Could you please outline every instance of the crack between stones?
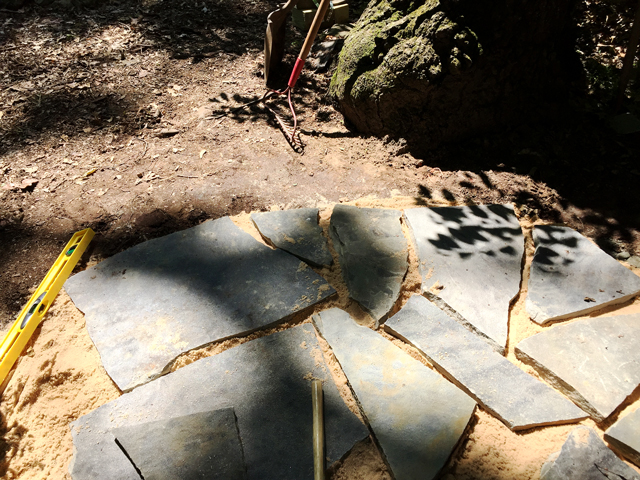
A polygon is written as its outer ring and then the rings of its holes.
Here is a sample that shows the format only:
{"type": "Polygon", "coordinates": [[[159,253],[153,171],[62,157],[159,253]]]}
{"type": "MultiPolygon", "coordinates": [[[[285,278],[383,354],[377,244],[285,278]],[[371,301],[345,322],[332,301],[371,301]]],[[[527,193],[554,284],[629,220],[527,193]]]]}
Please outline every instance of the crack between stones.
{"type": "Polygon", "coordinates": [[[597,422],[602,422],[604,419],[600,413],[574,388],[561,378],[556,375],[550,370],[530,356],[516,348],[515,354],[518,359],[524,363],[533,367],[540,375],[545,382],[555,390],[562,394],[583,410],[597,422]]]}
{"type": "Polygon", "coordinates": [[[516,305],[523,309],[528,290],[530,267],[535,249],[532,234],[532,226],[522,225],[522,222],[519,222],[523,232],[523,237],[524,247],[520,270],[521,274],[518,292],[509,303],[507,327],[507,339],[505,347],[505,356],[510,359],[516,358],[514,353],[516,341],[514,332],[515,328],[515,313],[516,305]]]}
{"type": "Polygon", "coordinates": [[[328,247],[333,259],[333,264],[329,267],[324,267],[320,269],[314,269],[314,271],[324,278],[338,293],[338,299],[332,302],[323,304],[326,309],[336,307],[346,311],[358,324],[370,327],[375,325],[375,320],[362,308],[358,302],[350,298],[348,288],[342,274],[342,270],[337,252],[334,245],[332,236],[329,231],[331,227],[330,222],[331,214],[333,210],[333,206],[322,209],[319,213],[320,220],[319,224],[328,243],[328,247]]]}
{"type": "Polygon", "coordinates": [[[196,347],[177,356],[166,365],[159,376],[174,372],[198,360],[218,354],[252,340],[260,338],[298,326],[307,323],[311,323],[310,317],[317,311],[318,303],[287,316],[272,324],[238,335],[228,337],[196,347]]]}
{"type": "Polygon", "coordinates": [[[418,266],[419,262],[409,226],[404,216],[404,210],[400,218],[402,231],[407,245],[407,269],[403,277],[399,292],[398,297],[387,314],[379,320],[380,325],[397,313],[402,309],[410,297],[415,294],[420,294],[422,284],[422,280],[418,266]]]}
{"type": "Polygon", "coordinates": [[[246,233],[252,236],[255,240],[264,245],[274,250],[277,248],[272,244],[270,240],[263,236],[251,218],[251,212],[249,213],[244,212],[237,215],[229,217],[236,226],[246,233]]]}
{"type": "Polygon", "coordinates": [[[139,476],[141,480],[144,480],[144,475],[143,477],[142,473],[133,460],[127,451],[117,438],[114,438],[116,444],[117,444],[121,451],[130,462],[132,467],[134,468],[136,472],[139,476]]]}

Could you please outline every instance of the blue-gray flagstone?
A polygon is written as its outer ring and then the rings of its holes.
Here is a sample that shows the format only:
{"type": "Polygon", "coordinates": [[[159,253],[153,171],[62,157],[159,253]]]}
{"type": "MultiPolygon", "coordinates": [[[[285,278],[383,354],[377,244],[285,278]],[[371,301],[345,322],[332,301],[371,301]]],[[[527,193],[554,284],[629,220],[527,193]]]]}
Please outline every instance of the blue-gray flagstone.
{"type": "Polygon", "coordinates": [[[160,375],[175,358],[182,353],[211,342],[257,330],[314,304],[336,292],[328,283],[297,258],[280,250],[273,250],[257,241],[239,228],[227,216],[183,231],[145,242],[118,254],[70,278],[64,287],[76,305],[85,315],[88,332],[100,355],[105,369],[121,390],[127,391],[160,375]]]}
{"type": "Polygon", "coordinates": [[[406,209],[404,213],[410,227],[419,258],[419,268],[422,278],[422,290],[425,295],[441,307],[453,309],[459,321],[489,340],[499,352],[503,353],[507,341],[509,304],[519,291],[521,278],[521,267],[524,251],[524,238],[512,205],[483,205],[475,206],[406,209]]]}
{"type": "Polygon", "coordinates": [[[535,226],[533,233],[536,248],[530,271],[526,309],[531,319],[542,325],[574,316],[583,315],[610,305],[627,301],[640,292],[640,278],[627,269],[579,233],[568,227],[548,226],[535,226]]]}
{"type": "Polygon", "coordinates": [[[294,255],[306,262],[316,267],[329,266],[334,262],[328,247],[328,241],[323,235],[322,229],[318,223],[319,210],[315,207],[298,209],[267,212],[252,213],[251,218],[263,237],[267,238],[273,245],[294,255]]]}
{"type": "Polygon", "coordinates": [[[482,338],[470,331],[422,296],[413,295],[401,310],[386,322],[385,329],[419,349],[435,367],[467,392],[488,410],[513,430],[577,421],[586,417],[584,412],[549,386],[523,371],[493,349],[482,338]]]}
{"type": "Polygon", "coordinates": [[[547,381],[555,386],[598,421],[604,420],[629,396],[640,383],[640,350],[638,343],[640,336],[640,314],[582,319],[574,322],[553,327],[523,340],[516,347],[516,354],[519,359],[533,366],[547,381]]]}
{"type": "Polygon", "coordinates": [[[467,425],[475,407],[475,402],[463,392],[440,375],[427,367],[372,330],[359,325],[344,311],[334,308],[314,316],[317,327],[330,346],[340,364],[387,459],[396,480],[434,479],[446,462],[467,425]]]}
{"type": "Polygon", "coordinates": [[[629,466],[622,461],[611,451],[590,427],[580,426],[572,430],[562,447],[561,451],[552,454],[541,470],[540,480],[640,480],[640,476],[629,466]]]}
{"type": "Polygon", "coordinates": [[[619,452],[625,457],[640,467],[640,408],[636,410],[618,419],[605,433],[605,439],[619,452]]]}
{"type": "Polygon", "coordinates": [[[398,299],[402,282],[408,268],[408,247],[400,222],[401,212],[397,210],[368,208],[363,208],[338,204],[334,207],[330,222],[330,233],[334,248],[338,254],[343,277],[348,289],[350,298],[356,300],[377,322],[385,317],[398,299]]]}
{"type": "Polygon", "coordinates": [[[136,425],[117,428],[111,431],[117,442],[145,480],[198,480],[202,479],[235,480],[246,480],[246,474],[242,449],[233,408],[227,408],[218,410],[198,413],[136,425]]]}
{"type": "Polygon", "coordinates": [[[73,480],[140,480],[138,473],[114,440],[113,432],[118,428],[225,408],[234,408],[241,439],[248,479],[304,480],[313,478],[312,414],[311,379],[324,380],[324,411],[326,450],[329,465],[347,453],[355,443],[367,437],[369,431],[348,408],[339,393],[326,366],[312,324],[303,325],[253,340],[211,357],[205,358],[139,387],[81,417],[71,425],[74,448],[74,456],[69,467],[73,480]]]}

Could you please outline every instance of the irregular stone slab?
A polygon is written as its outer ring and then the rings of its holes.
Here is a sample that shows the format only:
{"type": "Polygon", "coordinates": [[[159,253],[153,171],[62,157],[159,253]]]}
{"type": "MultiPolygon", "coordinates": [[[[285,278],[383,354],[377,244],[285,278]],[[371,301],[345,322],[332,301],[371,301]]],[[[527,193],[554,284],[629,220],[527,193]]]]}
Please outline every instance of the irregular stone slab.
{"type": "Polygon", "coordinates": [[[580,409],[550,387],[526,373],[494,350],[483,339],[464,327],[422,296],[416,295],[409,299],[403,309],[387,321],[384,329],[417,347],[440,372],[459,386],[513,430],[517,430],[539,426],[572,422],[587,417],[580,409]]]}
{"type": "Polygon", "coordinates": [[[318,218],[319,210],[314,208],[297,209],[250,214],[251,218],[261,234],[269,240],[273,245],[290,253],[310,264],[317,267],[328,266],[332,264],[333,260],[328,247],[328,241],[323,235],[322,229],[318,224],[318,218]]]}
{"type": "Polygon", "coordinates": [[[519,359],[533,366],[550,383],[554,385],[596,420],[601,421],[610,415],[640,383],[640,350],[637,345],[640,334],[640,314],[633,314],[608,317],[590,318],[551,328],[521,341],[516,347],[516,354],[519,359]]]}
{"type": "Polygon", "coordinates": [[[404,213],[412,232],[420,263],[419,267],[422,277],[422,292],[442,309],[453,309],[458,320],[490,341],[499,352],[503,353],[507,339],[509,304],[519,291],[521,278],[521,264],[524,252],[524,238],[512,205],[485,205],[477,206],[407,209],[404,213]]]}
{"type": "Polygon", "coordinates": [[[640,467],[640,408],[621,418],[608,429],[605,433],[605,438],[620,454],[640,467]]]}
{"type": "Polygon", "coordinates": [[[349,381],[394,474],[395,480],[433,479],[444,465],[466,427],[475,407],[475,402],[459,389],[390,342],[368,328],[357,325],[345,311],[333,308],[313,317],[318,329],[330,345],[349,381]]]}
{"type": "Polygon", "coordinates": [[[358,302],[377,322],[387,314],[398,298],[402,282],[408,268],[408,249],[406,240],[402,232],[400,220],[401,212],[397,210],[363,208],[337,204],[333,210],[330,223],[330,232],[335,250],[338,254],[343,277],[349,290],[349,296],[358,302]]]}
{"type": "Polygon", "coordinates": [[[175,357],[186,351],[214,341],[249,332],[276,322],[335,293],[334,289],[321,277],[296,258],[280,250],[273,250],[258,242],[226,217],[204,223],[196,227],[142,243],[72,277],[65,284],[66,290],[79,309],[85,313],[88,331],[99,352],[106,371],[120,388],[126,391],[157,377],[175,357]]]}
{"type": "Polygon", "coordinates": [[[542,325],[552,321],[557,321],[573,316],[583,315],[608,305],[625,302],[640,292],[640,278],[627,269],[579,233],[567,227],[555,226],[536,226],[533,231],[533,235],[536,248],[531,268],[526,305],[526,309],[532,320],[542,325]]]}
{"type": "Polygon", "coordinates": [[[579,426],[570,433],[560,452],[553,453],[541,469],[540,480],[640,480],[640,476],[635,471],[616,456],[604,443],[592,429],[584,426],[579,426]]]}
{"type": "Polygon", "coordinates": [[[227,408],[214,411],[197,413],[189,415],[113,429],[112,433],[121,447],[145,480],[207,479],[242,480],[246,479],[242,448],[233,409],[227,408]]]}
{"type": "Polygon", "coordinates": [[[139,479],[138,473],[115,442],[110,430],[152,421],[174,418],[199,412],[234,407],[241,436],[248,479],[286,479],[297,480],[313,478],[311,379],[324,380],[324,407],[326,455],[330,464],[341,458],[354,444],[368,436],[368,430],[344,403],[323,360],[314,329],[310,324],[302,325],[248,342],[211,357],[200,360],[127,393],[73,422],[71,427],[75,452],[70,467],[71,476],[76,480],[139,479]]]}

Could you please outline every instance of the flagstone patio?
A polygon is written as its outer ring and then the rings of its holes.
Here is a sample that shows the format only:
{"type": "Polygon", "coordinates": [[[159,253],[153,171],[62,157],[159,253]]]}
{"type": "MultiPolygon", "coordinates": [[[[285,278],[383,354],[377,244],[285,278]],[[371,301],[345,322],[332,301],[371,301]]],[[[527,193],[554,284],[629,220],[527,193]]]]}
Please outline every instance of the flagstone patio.
{"type": "MultiPolygon", "coordinates": [[[[253,222],[271,248],[255,240],[226,217],[140,244],[70,278],[64,287],[86,318],[87,328],[109,375],[125,394],[71,424],[75,453],[69,470],[74,480],[160,478],[227,472],[220,478],[313,479],[311,428],[311,379],[323,379],[327,465],[340,460],[358,441],[372,435],[396,479],[436,478],[467,430],[476,402],[513,430],[576,422],[590,416],[599,423],[610,416],[639,385],[640,315],[631,315],[582,319],[549,327],[515,345],[518,358],[534,367],[548,383],[534,377],[504,356],[509,336],[509,307],[521,286],[525,238],[512,206],[496,205],[464,207],[413,208],[403,211],[336,205],[327,230],[319,227],[317,209],[251,214],[253,222]],[[384,330],[417,350],[424,360],[420,362],[376,330],[356,323],[346,311],[330,307],[337,290],[321,274],[336,261],[350,295],[384,330]],[[296,324],[167,373],[175,358],[196,348],[277,325],[296,316],[296,324]],[[412,246],[416,250],[423,287],[396,312],[412,246]],[[350,409],[341,396],[327,362],[327,355],[334,355],[358,404],[350,409]],[[409,225],[412,239],[403,236],[402,220],[409,225]],[[323,352],[319,337],[327,342],[330,350],[323,352]],[[298,323],[314,314],[312,323],[298,323]]],[[[640,293],[640,279],[579,234],[565,227],[535,226],[533,233],[535,248],[526,306],[532,321],[546,325],[631,299],[640,293]]],[[[576,430],[560,453],[546,463],[540,478],[559,478],[575,454],[580,462],[598,462],[628,479],[639,477],[590,431],[576,430]]],[[[640,443],[637,413],[622,418],[606,432],[609,443],[629,461],[638,462],[640,443]]],[[[596,478],[593,468],[583,475],[566,478],[596,478]]]]}

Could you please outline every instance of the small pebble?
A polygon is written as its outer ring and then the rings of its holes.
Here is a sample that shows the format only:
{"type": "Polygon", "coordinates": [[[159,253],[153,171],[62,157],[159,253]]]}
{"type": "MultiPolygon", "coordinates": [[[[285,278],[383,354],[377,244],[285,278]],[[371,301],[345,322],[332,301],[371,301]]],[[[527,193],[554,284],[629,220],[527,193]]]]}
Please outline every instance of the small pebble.
{"type": "Polygon", "coordinates": [[[626,261],[633,267],[636,268],[640,268],[640,256],[634,256],[636,255],[632,256],[626,261]]]}

